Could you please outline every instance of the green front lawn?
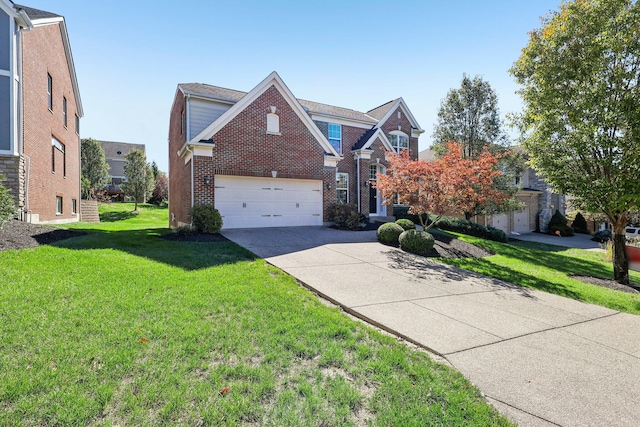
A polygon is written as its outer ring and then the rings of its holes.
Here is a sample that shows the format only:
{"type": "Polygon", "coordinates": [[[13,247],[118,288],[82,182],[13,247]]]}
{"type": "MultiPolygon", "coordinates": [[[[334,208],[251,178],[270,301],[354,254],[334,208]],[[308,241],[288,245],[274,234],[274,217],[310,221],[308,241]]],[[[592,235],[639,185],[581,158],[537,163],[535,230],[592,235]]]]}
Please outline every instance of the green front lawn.
{"type": "Polygon", "coordinates": [[[458,372],[432,361],[428,356],[345,316],[339,309],[326,307],[292,278],[231,242],[211,243],[169,242],[158,237],[167,231],[167,210],[143,205],[138,216],[130,214],[133,204],[101,205],[102,224],[76,224],[70,227],[93,232],[88,235],[33,249],[0,252],[0,397],[0,425],[268,425],[281,426],[354,425],[358,422],[382,426],[465,425],[472,426],[508,425],[458,372]]]}
{"type": "MultiPolygon", "coordinates": [[[[439,259],[439,261],[525,287],[537,289],[547,292],[633,314],[640,314],[640,295],[623,292],[585,283],[570,277],[572,275],[584,275],[612,279],[613,275],[612,263],[604,262],[604,253],[529,242],[499,243],[457,233],[449,233],[463,240],[492,251],[495,255],[489,257],[476,259],[439,259]]],[[[630,271],[631,282],[640,286],[640,273],[630,271]]]]}

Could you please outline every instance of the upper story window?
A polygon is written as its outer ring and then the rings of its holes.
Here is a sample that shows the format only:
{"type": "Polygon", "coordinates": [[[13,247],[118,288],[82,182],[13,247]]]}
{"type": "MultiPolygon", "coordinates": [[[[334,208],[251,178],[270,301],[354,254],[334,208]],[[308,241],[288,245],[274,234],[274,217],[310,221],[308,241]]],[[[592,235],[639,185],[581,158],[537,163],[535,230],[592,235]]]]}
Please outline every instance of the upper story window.
{"type": "Polygon", "coordinates": [[[349,178],[347,173],[336,173],[336,194],[338,203],[348,203],[349,199],[348,194],[348,184],[349,178]]]}
{"type": "Polygon", "coordinates": [[[79,136],[80,130],[80,120],[78,115],[76,113],[75,118],[75,131],[79,136]]]}
{"type": "Polygon", "coordinates": [[[403,150],[409,150],[409,140],[408,135],[400,131],[392,131],[388,137],[390,143],[395,151],[399,153],[403,150]]]}
{"type": "Polygon", "coordinates": [[[375,164],[373,164],[369,166],[369,180],[377,180],[378,166],[375,164]]]}
{"type": "Polygon", "coordinates": [[[67,122],[68,124],[67,117],[67,101],[66,97],[63,97],[63,109],[62,107],[63,113],[63,124],[66,129],[67,127],[67,122]]]}
{"type": "Polygon", "coordinates": [[[66,160],[65,145],[56,138],[52,136],[52,172],[56,173],[56,168],[61,166],[62,168],[63,176],[66,176],[66,160]],[[56,164],[56,158],[58,158],[58,167],[56,164]]]}
{"type": "Polygon", "coordinates": [[[186,111],[182,110],[181,115],[181,134],[184,134],[185,132],[186,127],[185,116],[185,112],[186,111]]]}
{"type": "Polygon", "coordinates": [[[52,79],[51,75],[47,72],[47,86],[48,104],[48,108],[51,112],[53,109],[53,104],[52,83],[52,79]]]}
{"type": "Polygon", "coordinates": [[[341,144],[341,125],[328,123],[328,133],[329,141],[338,153],[342,153],[341,144]]]}

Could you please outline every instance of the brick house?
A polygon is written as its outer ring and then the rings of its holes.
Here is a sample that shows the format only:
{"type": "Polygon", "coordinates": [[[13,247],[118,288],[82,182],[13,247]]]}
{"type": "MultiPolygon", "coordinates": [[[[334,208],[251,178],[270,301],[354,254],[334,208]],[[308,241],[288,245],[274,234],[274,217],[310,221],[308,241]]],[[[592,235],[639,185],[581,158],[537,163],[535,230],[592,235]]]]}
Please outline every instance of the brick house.
{"type": "Polygon", "coordinates": [[[244,92],[197,83],[179,84],[171,110],[169,133],[169,206],[171,227],[189,224],[188,211],[195,204],[213,204],[223,216],[224,228],[271,227],[278,226],[321,225],[327,222],[327,207],[338,201],[358,205],[360,211],[371,218],[393,216],[392,208],[384,206],[371,184],[377,173],[386,173],[385,151],[409,149],[413,157],[417,159],[419,134],[424,133],[401,97],[366,112],[296,99],[277,73],[273,72],[249,92],[244,92]]]}
{"type": "Polygon", "coordinates": [[[32,222],[61,223],[78,221],[80,193],[80,146],[79,125],[83,112],[65,21],[62,16],[16,4],[9,0],[0,0],[0,170],[6,177],[5,186],[9,188],[16,201],[19,219],[32,222]]]}

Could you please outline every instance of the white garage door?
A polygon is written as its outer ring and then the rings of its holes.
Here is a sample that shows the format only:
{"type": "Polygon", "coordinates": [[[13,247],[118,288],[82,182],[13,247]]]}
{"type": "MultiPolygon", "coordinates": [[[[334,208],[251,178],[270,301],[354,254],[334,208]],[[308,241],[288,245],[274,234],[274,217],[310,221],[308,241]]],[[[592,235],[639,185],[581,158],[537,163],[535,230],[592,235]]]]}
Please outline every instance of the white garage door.
{"type": "Polygon", "coordinates": [[[223,228],[248,228],[319,225],[323,224],[322,213],[323,207],[322,180],[304,180],[273,178],[262,178],[215,175],[215,206],[223,217],[223,228]]]}
{"type": "Polygon", "coordinates": [[[522,211],[514,212],[514,231],[522,233],[530,232],[529,211],[528,207],[525,207],[522,211]]]}
{"type": "Polygon", "coordinates": [[[505,214],[502,214],[498,215],[494,215],[492,219],[493,227],[497,229],[501,230],[508,234],[509,232],[508,216],[505,214]]]}

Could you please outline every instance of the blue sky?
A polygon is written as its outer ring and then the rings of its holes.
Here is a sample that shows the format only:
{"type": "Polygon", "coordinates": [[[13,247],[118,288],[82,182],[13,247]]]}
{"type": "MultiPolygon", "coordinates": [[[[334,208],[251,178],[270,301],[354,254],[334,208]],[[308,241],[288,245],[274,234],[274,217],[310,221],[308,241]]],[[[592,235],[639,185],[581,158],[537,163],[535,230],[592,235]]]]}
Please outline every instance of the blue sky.
{"type": "Polygon", "coordinates": [[[501,114],[521,110],[516,84],[507,72],[527,42],[529,31],[540,26],[540,17],[557,8],[560,0],[321,1],[162,1],[24,0],[17,2],[65,16],[75,63],[85,115],[81,123],[81,137],[146,144],[148,160],[157,162],[161,170],[169,170],[167,141],[169,112],[178,83],[200,82],[248,92],[272,71],[277,71],[294,95],[299,98],[365,111],[402,96],[425,132],[420,139],[420,150],[428,148],[440,103],[450,89],[459,87],[463,73],[481,76],[490,83],[498,95],[501,114]]]}

